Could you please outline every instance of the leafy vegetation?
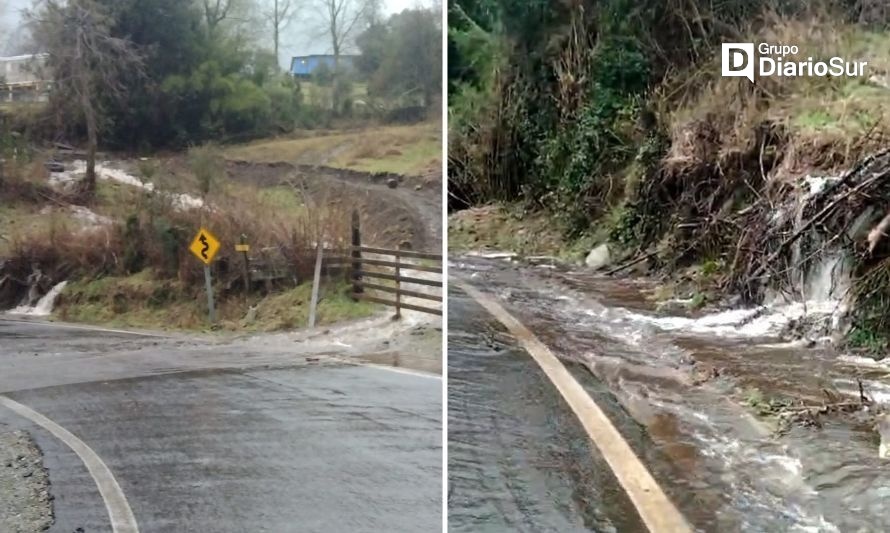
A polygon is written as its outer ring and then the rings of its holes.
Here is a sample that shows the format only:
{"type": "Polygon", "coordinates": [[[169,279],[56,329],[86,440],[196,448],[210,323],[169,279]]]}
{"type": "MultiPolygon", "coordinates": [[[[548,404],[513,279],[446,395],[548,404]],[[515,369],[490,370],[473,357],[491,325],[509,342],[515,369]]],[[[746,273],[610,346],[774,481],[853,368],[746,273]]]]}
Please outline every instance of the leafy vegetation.
{"type": "MultiPolygon", "coordinates": [[[[627,227],[637,226],[644,214],[638,211],[637,187],[668,154],[675,129],[691,118],[704,119],[706,111],[729,118],[749,120],[743,126],[755,129],[757,120],[783,121],[804,130],[836,129],[838,134],[861,133],[875,125],[877,103],[842,95],[868,93],[862,82],[786,81],[756,96],[758,109],[773,108],[756,119],[739,113],[748,104],[727,100],[751,89],[718,79],[719,44],[755,34],[763,42],[791,42],[824,55],[833,49],[851,52],[850,57],[876,50],[873,43],[886,42],[857,1],[822,2],[819,6],[791,0],[710,2],[610,0],[553,4],[539,1],[455,0],[449,3],[450,162],[453,209],[486,202],[522,200],[564,218],[569,232],[582,232],[617,203],[627,203],[621,223],[627,227]],[[821,9],[832,15],[832,26],[790,20],[811,18],[821,9]],[[814,101],[820,96],[832,94],[837,105],[814,101]],[[796,98],[776,98],[795,90],[796,98]],[[848,24],[853,21],[865,21],[856,29],[848,24]],[[828,35],[829,26],[840,35],[828,35]],[[633,164],[640,170],[627,172],[633,164]]],[[[620,229],[615,232],[628,245],[654,239],[661,227],[633,236],[620,229]]]]}
{"type": "Polygon", "coordinates": [[[277,54],[279,39],[277,32],[293,22],[300,6],[291,1],[274,4],[260,0],[228,0],[217,2],[166,0],[47,0],[27,15],[37,49],[50,52],[49,72],[55,77],[50,117],[42,118],[41,136],[76,140],[87,134],[93,142],[111,148],[143,151],[249,139],[331,124],[331,120],[386,119],[389,109],[414,105],[433,106],[441,90],[441,27],[435,10],[412,8],[383,21],[376,13],[375,3],[362,0],[317,0],[337,5],[339,29],[325,27],[339,55],[357,49],[362,53],[360,63],[366,66],[355,73],[343,68],[317,73],[315,80],[301,81],[281,71],[277,54]],[[275,38],[268,43],[247,26],[256,18],[255,25],[276,27],[275,38]],[[91,39],[78,48],[78,37],[91,39]],[[79,49],[88,50],[90,55],[76,55],[79,49]],[[374,101],[355,105],[370,96],[374,101]],[[304,82],[313,94],[307,98],[304,82]],[[364,46],[373,40],[380,46],[364,46]]]}
{"type": "Polygon", "coordinates": [[[369,78],[368,94],[372,96],[399,100],[405,105],[420,105],[428,109],[438,105],[442,82],[441,15],[437,10],[411,9],[394,15],[386,22],[373,25],[359,37],[358,43],[362,51],[358,66],[369,78]]]}

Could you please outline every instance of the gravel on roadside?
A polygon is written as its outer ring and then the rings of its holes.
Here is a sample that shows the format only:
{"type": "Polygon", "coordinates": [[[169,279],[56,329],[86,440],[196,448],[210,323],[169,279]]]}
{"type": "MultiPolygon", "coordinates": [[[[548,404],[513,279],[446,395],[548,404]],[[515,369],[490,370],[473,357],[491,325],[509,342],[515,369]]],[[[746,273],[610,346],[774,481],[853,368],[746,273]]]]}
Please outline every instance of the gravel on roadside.
{"type": "Polygon", "coordinates": [[[7,533],[36,533],[48,530],[54,521],[52,496],[50,492],[49,475],[43,464],[43,454],[29,434],[23,431],[0,433],[0,531],[7,533]]]}

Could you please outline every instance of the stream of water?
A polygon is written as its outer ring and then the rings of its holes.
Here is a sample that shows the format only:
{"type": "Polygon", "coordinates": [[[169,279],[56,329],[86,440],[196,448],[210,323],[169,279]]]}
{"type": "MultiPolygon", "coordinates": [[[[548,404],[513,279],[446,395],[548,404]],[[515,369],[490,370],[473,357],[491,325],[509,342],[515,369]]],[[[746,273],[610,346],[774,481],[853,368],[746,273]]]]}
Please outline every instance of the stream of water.
{"type": "Polygon", "coordinates": [[[16,307],[9,311],[10,314],[24,315],[41,317],[51,315],[56,300],[67,284],[67,281],[62,281],[54,286],[33,305],[23,304],[16,307]]]}
{"type": "Polygon", "coordinates": [[[890,466],[877,457],[878,437],[863,417],[847,415],[826,416],[820,428],[795,426],[780,435],[742,403],[746,391],[756,389],[766,394],[781,394],[820,404],[827,388],[858,396],[857,378],[862,380],[869,396],[878,401],[890,399],[890,365],[838,353],[827,342],[808,347],[778,337],[787,321],[812,313],[833,317],[843,302],[834,296],[832,276],[809,276],[808,302],[776,302],[759,309],[732,310],[705,316],[659,316],[644,295],[654,287],[649,281],[608,279],[585,271],[548,265],[544,268],[497,259],[465,258],[452,260],[453,273],[496,295],[561,358],[585,365],[621,406],[620,414],[644,431],[632,443],[689,519],[702,531],[890,531],[890,514],[886,513],[890,487],[890,466]],[[693,361],[720,369],[719,377],[701,383],[691,378],[693,361]]]}

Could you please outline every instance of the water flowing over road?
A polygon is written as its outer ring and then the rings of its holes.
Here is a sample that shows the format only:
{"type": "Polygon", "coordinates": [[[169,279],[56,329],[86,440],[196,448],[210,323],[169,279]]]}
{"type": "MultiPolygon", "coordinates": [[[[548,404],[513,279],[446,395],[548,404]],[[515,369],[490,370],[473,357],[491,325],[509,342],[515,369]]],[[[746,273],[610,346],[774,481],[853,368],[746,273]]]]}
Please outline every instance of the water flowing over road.
{"type": "MultiPolygon", "coordinates": [[[[442,428],[441,379],[437,375],[411,370],[412,353],[400,347],[403,369],[363,362],[392,352],[375,349],[392,322],[387,316],[333,326],[327,332],[309,331],[246,337],[129,332],[0,316],[0,434],[30,433],[43,454],[53,501],[53,533],[132,531],[113,527],[112,508],[99,488],[106,478],[94,473],[98,463],[116,479],[118,497],[127,503],[141,532],[207,531],[224,532],[437,531],[441,524],[442,428]]],[[[4,486],[0,485],[0,511],[4,503],[4,486]]]]}
{"type": "MultiPolygon", "coordinates": [[[[611,419],[687,519],[700,531],[890,531],[890,514],[886,513],[890,484],[890,469],[877,455],[878,438],[862,414],[822,416],[820,428],[794,425],[779,434],[769,421],[755,417],[743,403],[748,390],[784,395],[819,405],[827,388],[855,395],[860,378],[868,395],[880,403],[890,391],[890,366],[839,354],[824,343],[810,348],[780,341],[776,333],[787,321],[789,307],[729,311],[705,316],[659,317],[644,295],[655,286],[645,281],[609,279],[589,272],[551,265],[531,266],[491,258],[452,258],[452,274],[497,297],[564,362],[611,419]]],[[[645,531],[629,501],[555,389],[513,339],[465,295],[453,289],[449,310],[449,514],[453,531],[645,531]]]]}

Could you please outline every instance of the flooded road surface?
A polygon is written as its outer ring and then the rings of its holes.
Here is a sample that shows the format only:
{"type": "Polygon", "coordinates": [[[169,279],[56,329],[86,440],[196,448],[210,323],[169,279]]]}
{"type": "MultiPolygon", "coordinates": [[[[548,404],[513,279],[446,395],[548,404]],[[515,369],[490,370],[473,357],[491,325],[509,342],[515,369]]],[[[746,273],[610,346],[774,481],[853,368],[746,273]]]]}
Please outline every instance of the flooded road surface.
{"type": "MultiPolygon", "coordinates": [[[[77,436],[101,458],[116,478],[142,532],[227,532],[436,531],[442,528],[442,414],[440,378],[406,370],[352,365],[305,351],[310,342],[284,344],[218,339],[148,337],[48,324],[0,320],[0,394],[31,408],[77,436]]],[[[50,478],[56,521],[50,532],[111,532],[109,518],[95,482],[75,452],[46,430],[0,404],[0,432],[27,430],[41,447],[50,478]]]]}
{"type": "MultiPolygon", "coordinates": [[[[767,313],[740,312],[695,318],[658,316],[644,297],[648,283],[603,278],[580,270],[514,264],[503,260],[466,258],[452,260],[451,273],[494,295],[561,358],[588,372],[584,386],[604,409],[687,519],[700,531],[889,531],[890,521],[890,465],[877,458],[878,439],[863,416],[823,416],[820,428],[795,426],[778,435],[769,421],[754,417],[743,403],[753,390],[797,398],[810,405],[820,405],[827,389],[853,394],[861,377],[868,395],[878,400],[888,397],[887,366],[837,354],[826,348],[808,348],[780,343],[771,326],[780,319],[767,313]]],[[[449,334],[450,479],[490,479],[514,452],[502,448],[559,447],[570,441],[534,420],[571,420],[571,412],[542,392],[537,400],[534,391],[556,392],[532,381],[535,369],[528,355],[514,348],[492,348],[491,319],[451,303],[449,334]],[[495,424],[477,432],[475,451],[457,452],[467,439],[454,443],[456,429],[506,411],[522,424],[506,427],[507,436],[520,431],[521,438],[500,441],[495,424]],[[516,360],[524,361],[523,382],[515,378],[516,360]],[[471,401],[454,396],[458,386],[471,401]]],[[[571,527],[601,532],[607,523],[624,532],[613,517],[628,515],[627,502],[608,496],[616,484],[599,473],[597,452],[569,455],[547,473],[556,479],[580,472],[588,487],[583,499],[558,493],[535,481],[533,463],[514,463],[513,478],[503,484],[531,501],[570,504],[571,527]]],[[[456,499],[462,484],[456,482],[451,491],[452,516],[473,516],[489,525],[505,521],[484,521],[482,510],[456,499]]],[[[555,512],[538,522],[541,530],[558,530],[555,512]]],[[[464,480],[464,498],[471,503],[474,485],[464,480]]],[[[505,512],[514,522],[523,514],[508,508],[505,512]]]]}
{"type": "MultiPolygon", "coordinates": [[[[559,532],[582,531],[646,531],[632,505],[556,389],[536,364],[484,310],[456,289],[449,296],[449,377],[448,381],[449,437],[449,530],[456,532],[501,531],[536,531],[559,532]]],[[[583,380],[583,369],[578,372],[583,380]]]]}

